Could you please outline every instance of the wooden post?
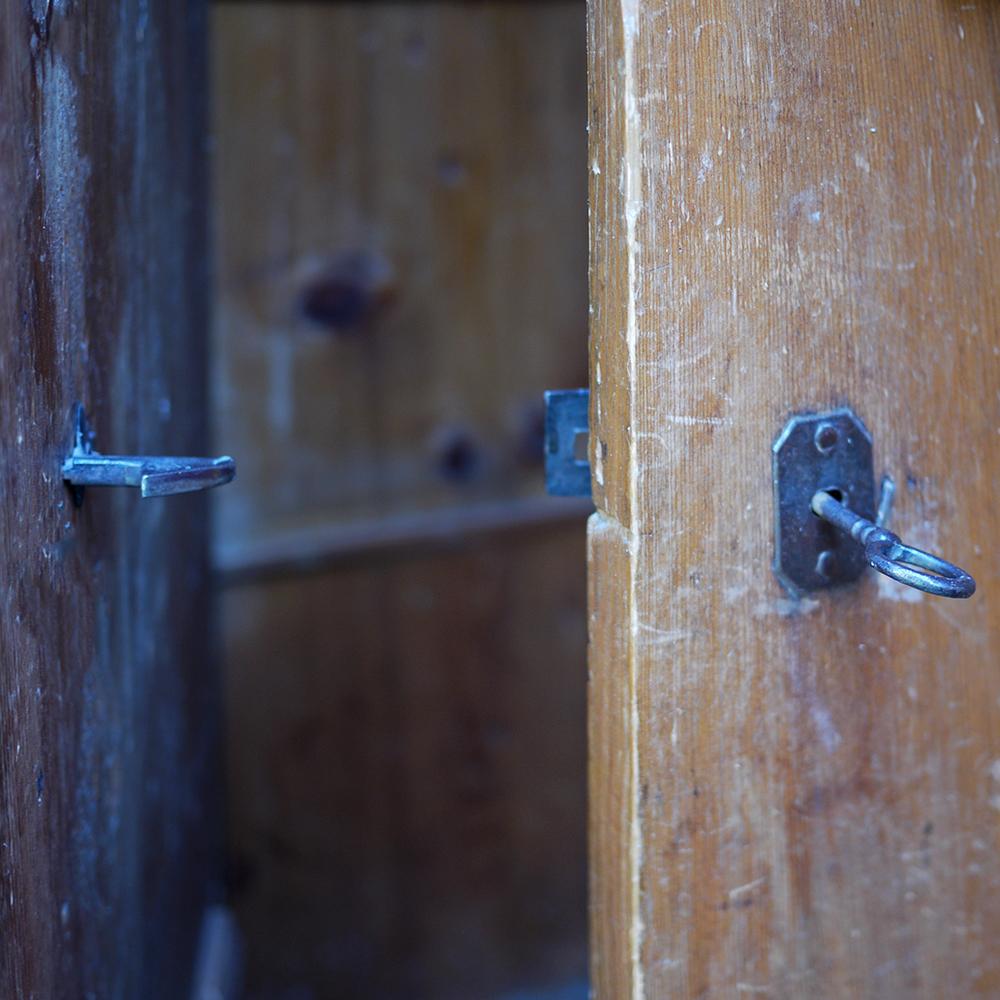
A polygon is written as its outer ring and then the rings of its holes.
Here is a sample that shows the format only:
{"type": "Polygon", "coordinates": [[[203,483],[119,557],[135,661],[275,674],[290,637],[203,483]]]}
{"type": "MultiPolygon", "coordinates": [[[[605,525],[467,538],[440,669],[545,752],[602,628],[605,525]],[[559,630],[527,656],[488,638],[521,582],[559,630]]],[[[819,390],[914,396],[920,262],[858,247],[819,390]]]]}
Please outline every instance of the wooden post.
{"type": "Polygon", "coordinates": [[[1000,987],[1000,861],[1000,577],[996,563],[1000,526],[995,502],[1000,341],[996,274],[1000,273],[1000,132],[996,70],[1000,15],[992,4],[710,2],[592,0],[589,13],[593,464],[597,513],[590,524],[592,976],[599,997],[868,996],[992,996],[1000,987]],[[892,525],[903,537],[965,563],[980,583],[968,603],[925,597],[869,572],[861,583],[796,602],[772,575],[771,445],[790,413],[851,404],[874,433],[876,472],[890,471],[899,486],[892,525]]]}
{"type": "Polygon", "coordinates": [[[2,707],[0,839],[0,996],[13,998],[184,997],[188,992],[200,919],[212,879],[219,874],[217,685],[210,670],[206,581],[207,510],[200,496],[141,501],[135,491],[92,490],[77,510],[62,480],[61,463],[71,444],[73,403],[84,403],[101,450],[131,453],[201,454],[209,446],[205,420],[204,21],[201,3],[32,3],[6,4],[0,16],[0,158],[4,201],[0,222],[0,472],[0,703],[2,707]]]}

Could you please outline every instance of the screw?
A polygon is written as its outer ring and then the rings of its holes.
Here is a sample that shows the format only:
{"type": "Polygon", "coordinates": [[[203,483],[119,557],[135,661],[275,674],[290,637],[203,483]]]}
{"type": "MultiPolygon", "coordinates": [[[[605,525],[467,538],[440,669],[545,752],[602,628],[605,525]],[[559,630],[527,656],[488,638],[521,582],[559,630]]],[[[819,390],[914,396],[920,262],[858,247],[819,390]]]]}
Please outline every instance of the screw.
{"type": "Polygon", "coordinates": [[[825,455],[830,453],[836,446],[839,440],[839,433],[837,429],[834,425],[827,423],[822,423],[817,428],[814,435],[814,442],[815,446],[820,453],[825,455]]]}
{"type": "Polygon", "coordinates": [[[815,570],[818,575],[826,579],[830,579],[836,571],[836,557],[834,552],[830,550],[824,550],[819,555],[817,559],[815,570]]]}

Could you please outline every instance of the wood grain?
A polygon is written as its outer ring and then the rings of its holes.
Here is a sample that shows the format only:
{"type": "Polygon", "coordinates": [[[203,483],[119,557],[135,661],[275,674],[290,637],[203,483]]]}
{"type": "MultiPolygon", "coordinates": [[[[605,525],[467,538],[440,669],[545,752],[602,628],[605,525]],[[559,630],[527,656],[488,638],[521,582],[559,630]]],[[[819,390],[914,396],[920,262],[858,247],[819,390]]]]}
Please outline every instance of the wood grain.
{"type": "Polygon", "coordinates": [[[397,515],[540,497],[542,391],[586,382],[585,25],[583,5],[574,1],[535,5],[502,3],[338,4],[284,3],[224,5],[213,10],[216,270],[218,277],[214,379],[218,433],[226,448],[240,452],[242,488],[220,496],[216,523],[216,561],[225,568],[243,564],[251,547],[271,549],[311,531],[322,546],[333,523],[363,531],[397,515]]]}
{"type": "Polygon", "coordinates": [[[141,502],[134,491],[90,491],[81,510],[74,509],[59,470],[72,438],[71,406],[83,401],[102,447],[137,453],[200,453],[205,446],[204,77],[204,25],[199,4],[112,5],[32,3],[6,4],[0,16],[0,171],[4,210],[0,219],[0,373],[4,382],[0,400],[0,703],[4,708],[0,746],[0,995],[11,998],[176,997],[187,995],[199,918],[219,857],[218,788],[210,783],[218,762],[217,691],[206,658],[207,510],[198,498],[141,502]]]}
{"type": "Polygon", "coordinates": [[[248,942],[247,995],[467,998],[586,992],[585,691],[585,511],[542,495],[542,389],[584,384],[587,364],[585,9],[574,3],[257,3],[213,8],[212,27],[217,300],[214,380],[219,447],[240,455],[238,489],[218,494],[216,562],[223,591],[234,905],[248,942]]]}
{"type": "Polygon", "coordinates": [[[297,990],[318,997],[484,997],[585,981],[586,949],[584,594],[582,524],[554,529],[502,533],[449,553],[362,563],[332,572],[230,588],[224,593],[229,693],[229,768],[235,908],[248,940],[248,997],[270,997],[297,990]]]}
{"type": "Polygon", "coordinates": [[[999,991],[1000,685],[1000,600],[997,436],[1000,431],[1000,334],[996,274],[1000,272],[1000,12],[994,3],[628,2],[592,1],[590,8],[592,443],[599,512],[592,523],[591,797],[594,981],[600,997],[989,996],[999,991]],[[795,602],[773,578],[770,447],[791,412],[853,406],[874,433],[877,472],[889,471],[899,486],[892,526],[903,538],[951,557],[976,575],[980,592],[968,603],[923,597],[870,574],[857,586],[795,602]]]}

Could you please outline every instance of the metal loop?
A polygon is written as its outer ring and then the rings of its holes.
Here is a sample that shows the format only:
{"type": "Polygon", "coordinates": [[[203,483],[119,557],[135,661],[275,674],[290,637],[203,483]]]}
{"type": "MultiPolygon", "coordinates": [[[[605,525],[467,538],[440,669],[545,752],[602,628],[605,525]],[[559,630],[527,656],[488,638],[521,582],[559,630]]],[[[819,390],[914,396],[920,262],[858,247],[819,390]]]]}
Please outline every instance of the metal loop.
{"type": "Polygon", "coordinates": [[[975,580],[961,568],[935,555],[907,545],[896,535],[848,508],[829,491],[820,490],[813,495],[810,506],[815,514],[861,544],[867,561],[874,569],[899,582],[929,594],[951,598],[967,598],[972,596],[976,588],[975,580]]]}
{"type": "Polygon", "coordinates": [[[975,580],[961,568],[935,555],[905,544],[895,534],[882,530],[875,530],[865,541],[865,555],[870,565],[883,574],[899,582],[924,592],[939,596],[953,598],[970,598],[976,590],[975,580]]]}

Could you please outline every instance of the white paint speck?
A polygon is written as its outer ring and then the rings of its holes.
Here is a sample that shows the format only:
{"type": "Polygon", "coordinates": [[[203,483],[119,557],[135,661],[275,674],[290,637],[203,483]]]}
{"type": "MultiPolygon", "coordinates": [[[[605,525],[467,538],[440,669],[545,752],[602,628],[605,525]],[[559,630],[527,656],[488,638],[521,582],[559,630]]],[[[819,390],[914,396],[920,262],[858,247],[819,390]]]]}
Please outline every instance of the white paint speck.
{"type": "Polygon", "coordinates": [[[649,636],[649,641],[658,644],[664,644],[671,645],[682,641],[690,637],[691,633],[690,629],[663,629],[645,622],[638,622],[640,631],[649,636]]]}
{"type": "Polygon", "coordinates": [[[834,724],[831,716],[826,707],[820,704],[814,704],[810,713],[824,748],[831,754],[841,744],[842,739],[834,724]]]}
{"type": "Polygon", "coordinates": [[[722,417],[699,416],[678,414],[668,414],[663,417],[665,422],[685,426],[722,426],[728,422],[722,417]]]}
{"type": "Polygon", "coordinates": [[[820,607],[820,602],[812,598],[803,598],[799,600],[792,598],[779,598],[773,601],[761,601],[753,609],[753,617],[765,617],[776,614],[780,617],[788,617],[813,613],[820,607]]]}
{"type": "Polygon", "coordinates": [[[701,155],[700,168],[697,177],[697,183],[702,185],[713,166],[713,162],[710,154],[706,152],[701,155]]]}
{"type": "Polygon", "coordinates": [[[996,759],[990,767],[989,773],[993,784],[993,789],[989,799],[989,803],[995,810],[1000,811],[1000,759],[996,759]]]}
{"type": "Polygon", "coordinates": [[[766,882],[766,877],[762,876],[750,882],[739,886],[729,890],[728,895],[730,900],[734,900],[751,892],[766,882]]]}

